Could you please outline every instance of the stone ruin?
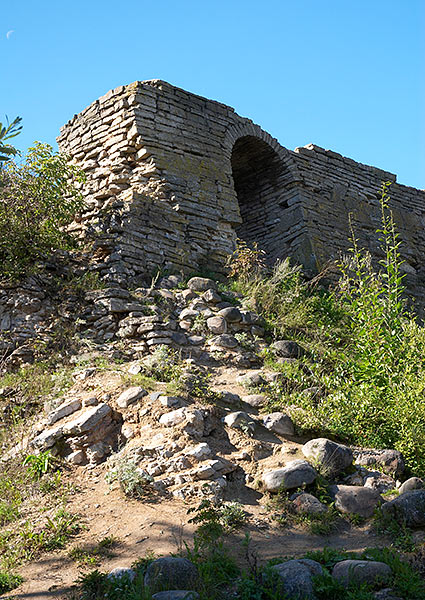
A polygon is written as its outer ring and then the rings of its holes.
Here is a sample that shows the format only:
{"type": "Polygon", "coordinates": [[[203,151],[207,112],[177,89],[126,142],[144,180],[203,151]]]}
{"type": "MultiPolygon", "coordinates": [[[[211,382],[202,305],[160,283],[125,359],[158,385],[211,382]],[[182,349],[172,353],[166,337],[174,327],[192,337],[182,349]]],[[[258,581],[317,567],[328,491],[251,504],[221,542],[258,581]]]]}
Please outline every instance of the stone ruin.
{"type": "Polygon", "coordinates": [[[289,151],[249,119],[241,117],[231,107],[190,93],[160,80],[149,80],[115,88],[73,118],[62,128],[58,141],[60,150],[69,154],[87,173],[87,181],[83,189],[88,208],[73,227],[77,233],[94,237],[98,271],[110,280],[120,283],[136,282],[160,269],[187,273],[203,270],[220,272],[238,237],[249,243],[256,242],[266,253],[269,263],[287,256],[302,264],[308,272],[316,272],[347,249],[349,242],[349,213],[360,246],[368,248],[375,259],[380,259],[376,231],[380,224],[380,189],[382,181],[391,182],[391,205],[401,238],[407,287],[415,296],[424,296],[425,266],[422,259],[425,249],[425,192],[396,183],[396,175],[350,159],[312,144],[289,151]]]}

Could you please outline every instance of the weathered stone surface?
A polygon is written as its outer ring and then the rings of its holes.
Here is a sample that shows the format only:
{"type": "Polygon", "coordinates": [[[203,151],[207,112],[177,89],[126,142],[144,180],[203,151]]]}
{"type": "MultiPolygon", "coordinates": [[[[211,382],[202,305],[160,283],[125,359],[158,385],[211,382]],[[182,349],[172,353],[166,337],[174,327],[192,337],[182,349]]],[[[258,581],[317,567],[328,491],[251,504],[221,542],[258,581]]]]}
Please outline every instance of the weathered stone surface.
{"type": "Polygon", "coordinates": [[[214,316],[207,319],[207,326],[210,331],[215,334],[222,334],[226,332],[227,330],[227,325],[226,320],[222,317],[218,316],[214,316]]]}
{"type": "Polygon", "coordinates": [[[148,394],[141,386],[136,386],[138,387],[133,387],[129,388],[120,394],[117,400],[117,405],[121,408],[126,408],[130,405],[148,394]]]}
{"type": "Polygon", "coordinates": [[[310,494],[306,493],[301,493],[293,500],[293,504],[296,512],[300,514],[318,514],[323,513],[327,511],[327,506],[321,502],[314,496],[310,494]]]}
{"type": "Polygon", "coordinates": [[[198,277],[194,277],[189,280],[187,285],[189,289],[193,291],[204,292],[208,290],[216,290],[217,285],[213,280],[206,278],[198,277]]]}
{"type": "Polygon", "coordinates": [[[262,479],[265,490],[271,492],[277,492],[281,489],[293,489],[313,483],[316,478],[317,474],[313,467],[306,461],[301,460],[294,460],[286,464],[285,467],[269,471],[263,474],[262,479]]]}
{"type": "Polygon", "coordinates": [[[78,435],[92,430],[98,426],[101,421],[110,418],[112,411],[111,407],[104,403],[103,403],[84,412],[78,417],[72,421],[64,424],[63,427],[63,433],[66,435],[78,435]]]}
{"type": "Polygon", "coordinates": [[[392,569],[385,563],[376,561],[356,560],[346,560],[336,563],[332,571],[332,576],[348,587],[349,583],[360,585],[365,584],[374,585],[378,583],[385,585],[391,582],[392,575],[392,569]]]}
{"type": "Polygon", "coordinates": [[[325,438],[316,438],[308,442],[302,447],[302,451],[305,457],[314,462],[315,466],[326,476],[333,477],[339,474],[352,464],[353,458],[353,454],[350,448],[332,441],[325,438]]]}
{"type": "Polygon", "coordinates": [[[358,486],[334,485],[336,486],[331,486],[330,491],[335,500],[335,508],[341,512],[347,514],[357,514],[362,517],[367,518],[372,516],[376,507],[382,502],[382,498],[378,492],[372,489],[358,486]]]}
{"type": "Polygon", "coordinates": [[[185,558],[169,557],[164,557],[153,561],[147,568],[144,579],[144,585],[152,592],[161,591],[165,588],[169,588],[177,590],[187,590],[195,586],[198,581],[199,577],[198,571],[196,567],[192,562],[185,558]]]}
{"type": "Polygon", "coordinates": [[[353,453],[355,460],[355,464],[372,467],[378,466],[385,472],[393,475],[397,477],[402,476],[405,467],[403,455],[399,451],[391,449],[378,450],[374,449],[354,449],[353,453]]]}
{"type": "Polygon", "coordinates": [[[289,416],[284,413],[278,412],[267,414],[263,417],[263,422],[264,426],[272,432],[284,436],[293,436],[295,432],[294,427],[292,420],[289,416]]]}
{"type": "Polygon", "coordinates": [[[399,488],[399,494],[402,494],[408,491],[412,491],[417,489],[421,489],[425,486],[423,480],[417,477],[411,477],[402,484],[399,488]]]}
{"type": "Polygon", "coordinates": [[[302,559],[300,560],[290,560],[286,562],[275,565],[270,568],[278,575],[283,587],[283,591],[288,599],[293,600],[316,600],[313,587],[313,577],[322,574],[323,570],[320,564],[315,561],[308,559],[302,559]]]}
{"type": "Polygon", "coordinates": [[[225,319],[227,322],[232,323],[236,323],[241,321],[242,319],[242,315],[240,310],[236,307],[231,306],[233,307],[229,307],[221,309],[218,313],[218,315],[225,319]]]}
{"type": "Polygon", "coordinates": [[[425,489],[420,489],[416,490],[408,491],[395,498],[395,499],[385,503],[382,507],[383,514],[390,515],[399,522],[403,522],[409,527],[421,527],[425,526],[425,489]]]}
{"type": "Polygon", "coordinates": [[[242,397],[242,401],[247,404],[255,408],[263,406],[266,403],[267,399],[265,395],[261,394],[250,394],[252,395],[247,395],[242,397]]]}
{"type": "Polygon", "coordinates": [[[227,348],[231,349],[237,347],[238,343],[237,339],[232,335],[228,334],[222,334],[215,337],[211,340],[211,344],[213,344],[218,347],[227,348]]]}
{"type": "Polygon", "coordinates": [[[238,411],[227,414],[224,418],[223,421],[225,425],[231,428],[241,429],[246,428],[253,430],[255,426],[255,421],[246,412],[242,411],[238,411]]]}
{"type": "Polygon", "coordinates": [[[304,352],[297,342],[288,340],[279,340],[272,343],[272,348],[279,357],[286,358],[299,358],[304,352]]]}
{"type": "Polygon", "coordinates": [[[394,479],[388,475],[380,472],[369,472],[363,480],[363,484],[366,488],[370,488],[375,490],[381,494],[396,488],[396,483],[394,479]]]}
{"type": "Polygon", "coordinates": [[[46,420],[48,425],[52,425],[63,418],[72,414],[81,408],[81,399],[73,399],[64,402],[58,407],[48,415],[46,420]]]}

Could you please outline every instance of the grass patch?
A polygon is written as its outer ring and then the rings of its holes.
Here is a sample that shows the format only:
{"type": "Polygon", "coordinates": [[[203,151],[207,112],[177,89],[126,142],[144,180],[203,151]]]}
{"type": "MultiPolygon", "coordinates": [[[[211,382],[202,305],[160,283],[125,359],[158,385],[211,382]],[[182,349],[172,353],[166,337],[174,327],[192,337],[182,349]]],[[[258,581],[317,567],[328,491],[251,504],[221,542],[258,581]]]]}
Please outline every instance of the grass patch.
{"type": "Polygon", "coordinates": [[[98,565],[103,558],[109,558],[114,556],[113,549],[119,545],[119,540],[111,535],[102,539],[97,544],[90,544],[81,546],[77,546],[71,549],[69,553],[70,558],[82,565],[87,566],[98,565]]]}

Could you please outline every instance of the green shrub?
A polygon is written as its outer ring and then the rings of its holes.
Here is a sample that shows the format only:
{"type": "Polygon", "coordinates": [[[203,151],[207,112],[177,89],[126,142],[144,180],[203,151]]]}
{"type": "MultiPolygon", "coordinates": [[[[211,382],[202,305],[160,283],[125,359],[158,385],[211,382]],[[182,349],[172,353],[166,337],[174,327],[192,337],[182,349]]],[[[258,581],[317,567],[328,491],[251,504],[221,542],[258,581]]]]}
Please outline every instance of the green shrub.
{"type": "Polygon", "coordinates": [[[128,457],[118,456],[111,456],[108,462],[112,467],[105,476],[106,482],[110,484],[117,482],[126,496],[137,498],[142,498],[152,492],[152,486],[153,478],[147,473],[138,467],[134,461],[128,457]]]}
{"type": "Polygon", "coordinates": [[[65,249],[74,246],[74,239],[66,232],[66,227],[83,207],[82,198],[74,185],[83,181],[83,173],[77,167],[70,164],[65,156],[58,153],[54,153],[51,146],[37,142],[33,147],[29,149],[25,160],[21,165],[10,161],[0,172],[0,269],[1,275],[11,278],[19,277],[26,273],[34,262],[42,258],[54,249],[65,249]]]}

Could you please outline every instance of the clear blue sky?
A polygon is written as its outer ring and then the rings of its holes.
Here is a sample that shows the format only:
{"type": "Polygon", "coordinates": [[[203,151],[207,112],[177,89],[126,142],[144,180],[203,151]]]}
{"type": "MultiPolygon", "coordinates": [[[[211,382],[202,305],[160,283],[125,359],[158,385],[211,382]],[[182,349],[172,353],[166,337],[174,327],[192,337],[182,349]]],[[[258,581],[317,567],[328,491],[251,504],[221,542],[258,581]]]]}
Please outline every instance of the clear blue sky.
{"type": "Polygon", "coordinates": [[[0,119],[23,116],[24,131],[15,144],[24,151],[35,139],[54,144],[60,127],[70,118],[111,88],[137,80],[157,78],[233,106],[239,114],[251,118],[290,149],[312,142],[358,160],[397,173],[399,182],[425,189],[425,0],[179,0],[71,0],[23,0],[2,3],[0,15],[0,119]]]}

